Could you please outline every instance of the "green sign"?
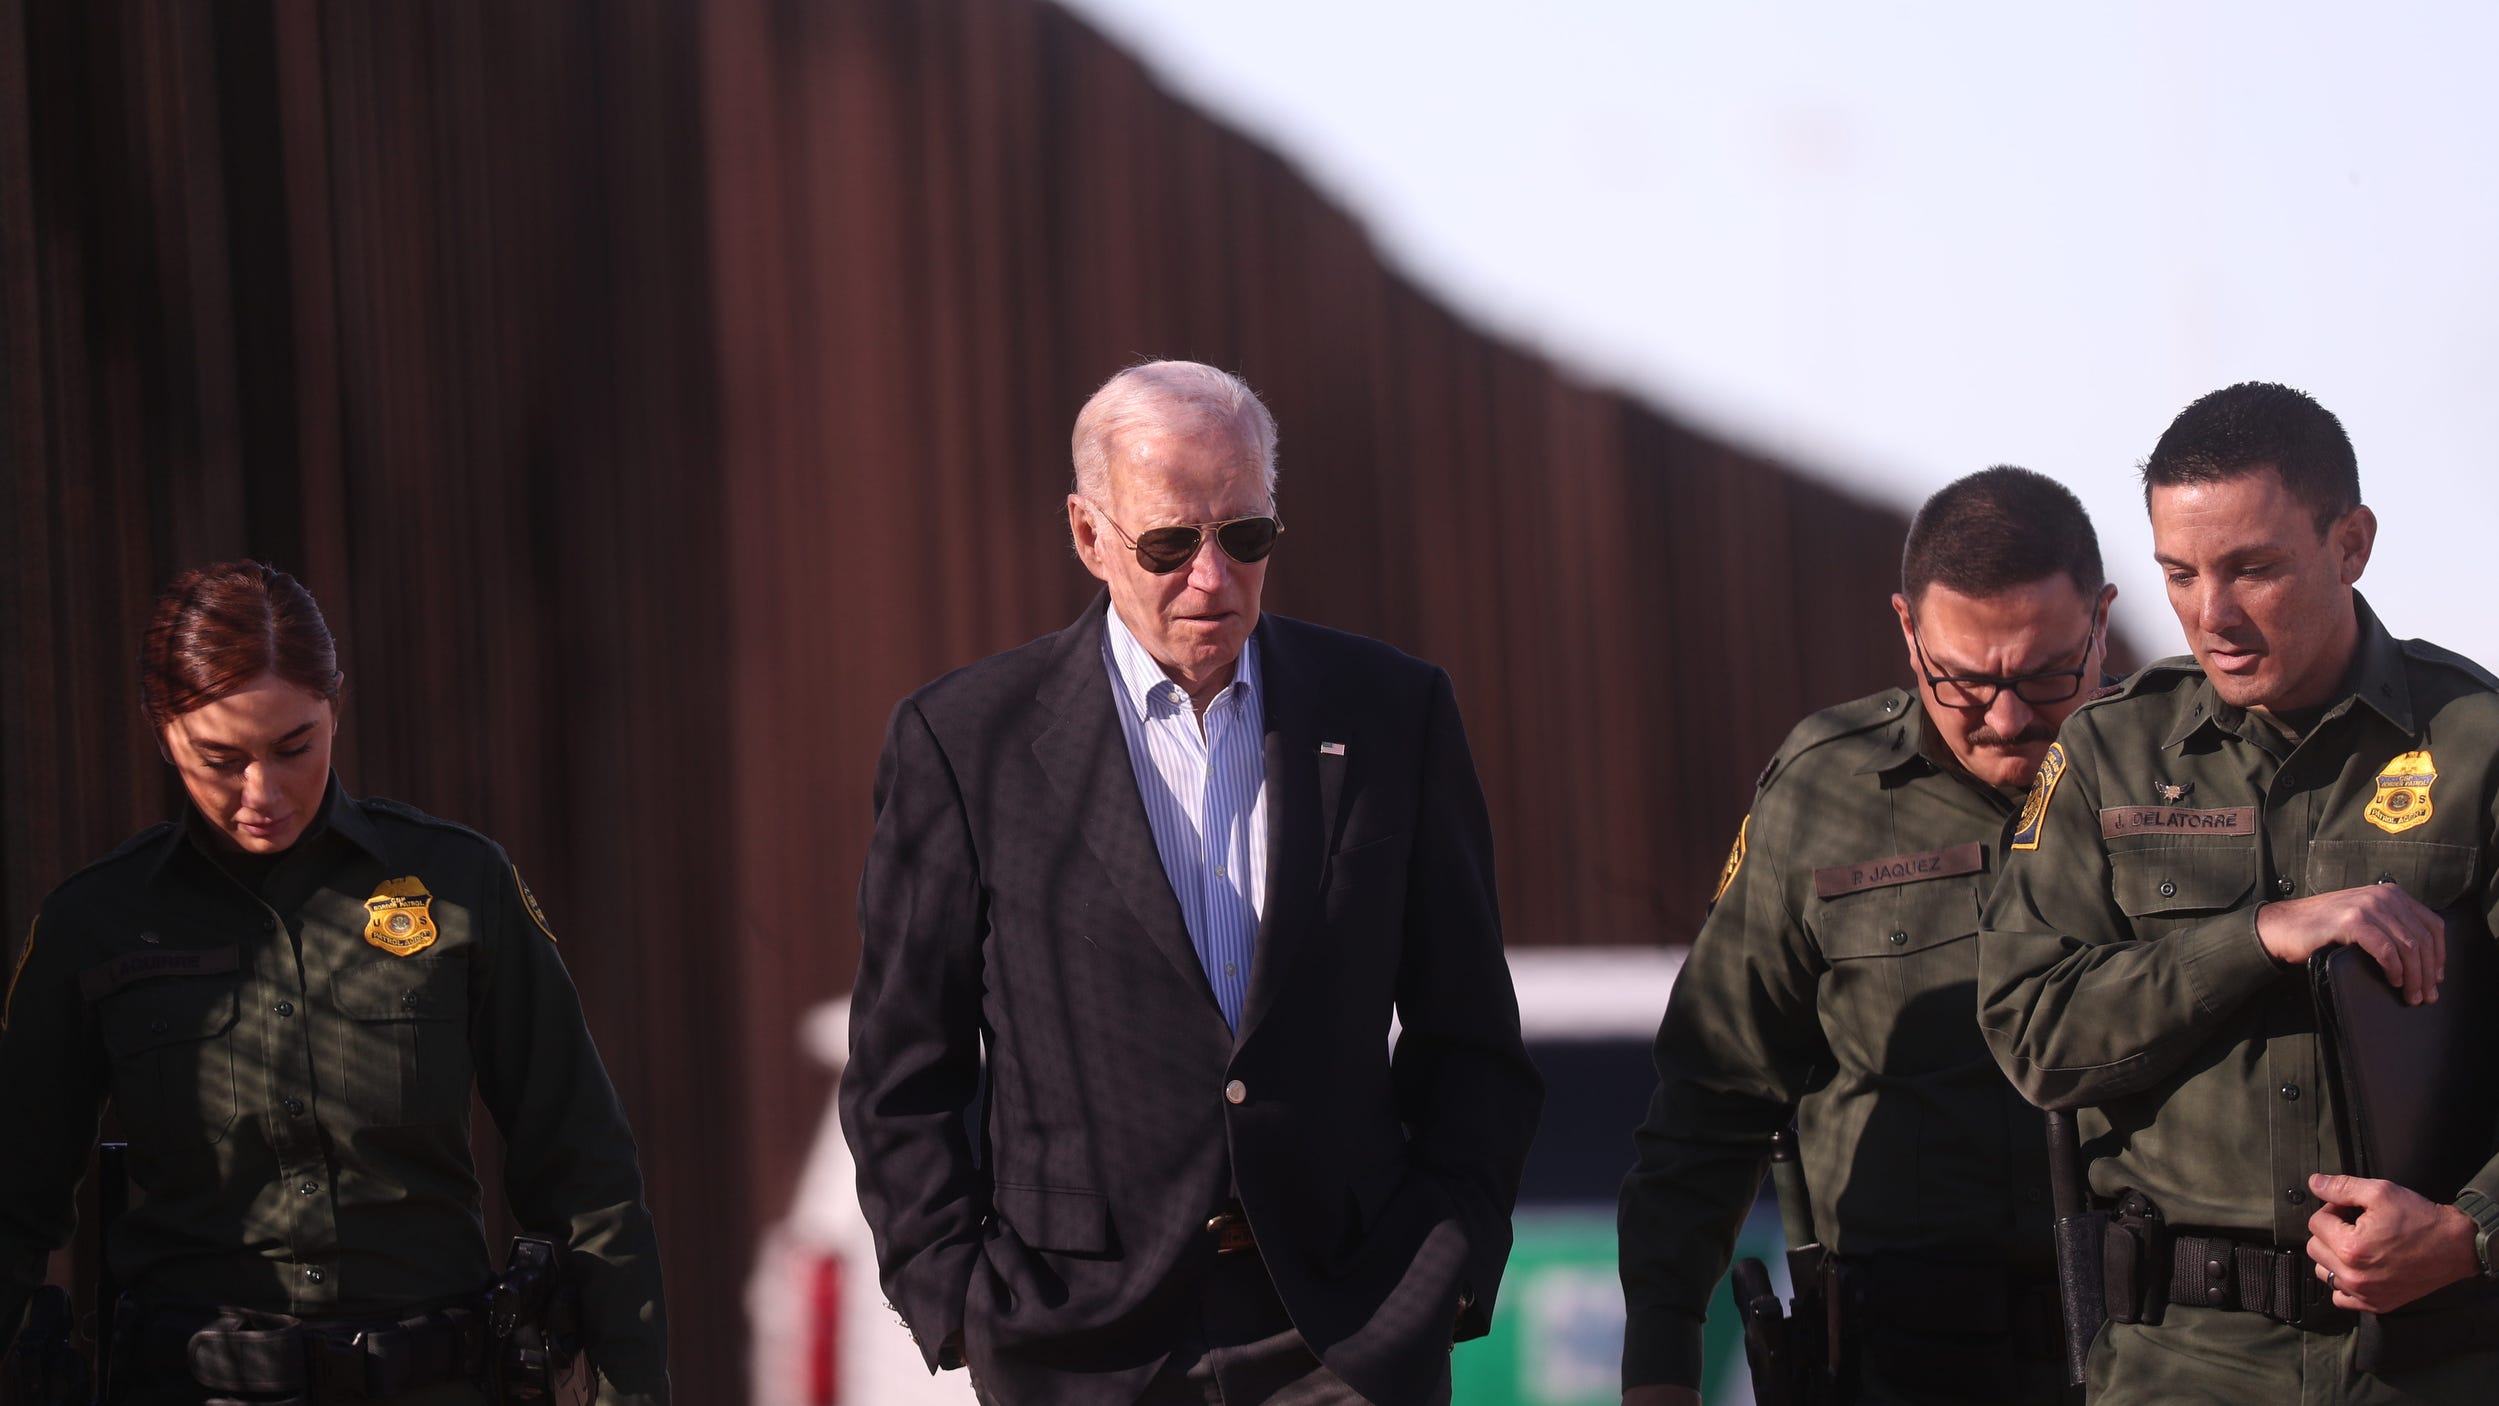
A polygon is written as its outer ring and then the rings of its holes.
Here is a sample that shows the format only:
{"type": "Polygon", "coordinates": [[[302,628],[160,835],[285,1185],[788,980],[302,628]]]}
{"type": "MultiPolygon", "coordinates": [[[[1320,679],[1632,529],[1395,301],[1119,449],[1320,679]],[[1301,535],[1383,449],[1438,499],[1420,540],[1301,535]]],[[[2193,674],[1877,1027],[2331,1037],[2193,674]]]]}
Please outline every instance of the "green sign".
{"type": "MultiPolygon", "coordinates": [[[[1457,1346],[1453,1358],[1453,1406],[1619,1406],[1624,1309],[1617,1270],[1616,1231],[1612,1215],[1582,1211],[1521,1212],[1491,1334],[1457,1346]]],[[[1730,1292],[1722,1281],[1706,1324],[1704,1398],[1712,1406],[1734,1406],[1751,1401],[1738,1321],[1730,1292]]],[[[1755,1215],[1739,1235],[1736,1257],[1757,1256],[1778,1267],[1780,1247],[1776,1216],[1755,1215]]],[[[1776,1277],[1784,1294],[1784,1273],[1776,1277]]]]}

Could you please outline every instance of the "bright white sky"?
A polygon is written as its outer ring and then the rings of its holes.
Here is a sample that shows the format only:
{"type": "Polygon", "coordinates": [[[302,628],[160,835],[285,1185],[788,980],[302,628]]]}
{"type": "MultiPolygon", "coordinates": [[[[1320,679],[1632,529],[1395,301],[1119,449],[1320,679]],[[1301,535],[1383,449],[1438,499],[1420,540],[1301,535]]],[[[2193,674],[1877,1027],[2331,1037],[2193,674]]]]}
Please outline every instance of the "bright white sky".
{"type": "Polygon", "coordinates": [[[1389,258],[1479,324],[1696,423],[1905,508],[1961,472],[2015,462],[2067,481],[2091,508],[2133,638],[2155,655],[2183,648],[2153,568],[2134,470],[2178,408],[2239,379],[2276,379],[2311,392],[2345,421],[2383,530],[2364,588],[2397,634],[2429,637],[2499,667],[2499,631],[2481,574],[2499,553],[2499,207],[2499,6],[2206,3],[1781,5],[1492,0],[1067,0],[1152,65],[1168,86],[1280,151],[1367,224],[1389,258]]]}

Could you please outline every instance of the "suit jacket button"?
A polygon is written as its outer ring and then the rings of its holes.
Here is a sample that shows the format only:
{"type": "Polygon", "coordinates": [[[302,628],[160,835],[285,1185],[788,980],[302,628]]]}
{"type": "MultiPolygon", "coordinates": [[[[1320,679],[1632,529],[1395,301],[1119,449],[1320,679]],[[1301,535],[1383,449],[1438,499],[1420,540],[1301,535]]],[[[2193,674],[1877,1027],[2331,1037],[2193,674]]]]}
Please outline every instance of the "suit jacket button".
{"type": "Polygon", "coordinates": [[[1227,1083],[1224,1089],[1224,1096],[1229,1103],[1236,1105],[1244,1104],[1247,1097],[1246,1085],[1240,1079],[1233,1079],[1227,1083]]]}

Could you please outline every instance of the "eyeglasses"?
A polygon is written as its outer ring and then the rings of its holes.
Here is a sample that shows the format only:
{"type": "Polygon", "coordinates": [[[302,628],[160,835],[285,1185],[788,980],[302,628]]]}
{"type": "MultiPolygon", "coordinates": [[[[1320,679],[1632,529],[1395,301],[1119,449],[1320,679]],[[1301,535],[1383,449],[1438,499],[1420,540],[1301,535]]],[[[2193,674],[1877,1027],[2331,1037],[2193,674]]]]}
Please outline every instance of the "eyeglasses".
{"type": "Polygon", "coordinates": [[[1932,672],[1914,621],[1911,626],[1920,672],[1939,704],[1948,708],[1976,710],[1990,707],[2003,689],[2010,688],[2025,704],[2049,704],[2067,701],[2080,693],[2090,658],[2090,647],[2102,625],[2096,615],[2078,650],[2081,657],[2073,667],[2008,676],[1977,675],[1957,677],[1939,676],[1932,672]]]}
{"type": "Polygon", "coordinates": [[[1086,500],[1134,551],[1140,567],[1151,574],[1164,575],[1186,568],[1195,558],[1205,537],[1211,533],[1225,554],[1241,564],[1253,564],[1267,559],[1284,529],[1280,519],[1272,515],[1258,515],[1194,525],[1176,525],[1152,528],[1140,536],[1132,536],[1096,502],[1086,500]]]}

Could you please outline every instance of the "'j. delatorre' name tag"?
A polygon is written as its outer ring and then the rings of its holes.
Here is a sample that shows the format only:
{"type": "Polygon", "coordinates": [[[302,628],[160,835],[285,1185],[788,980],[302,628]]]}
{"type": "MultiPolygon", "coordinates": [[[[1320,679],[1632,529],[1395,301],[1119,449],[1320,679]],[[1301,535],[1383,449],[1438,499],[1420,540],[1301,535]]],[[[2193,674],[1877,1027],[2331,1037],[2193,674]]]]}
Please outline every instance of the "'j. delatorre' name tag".
{"type": "Polygon", "coordinates": [[[2151,833],[2180,834],[2251,835],[2256,831],[2256,809],[2251,806],[2204,809],[2193,809],[2170,806],[2126,806],[2100,810],[2103,839],[2151,833]]]}
{"type": "Polygon", "coordinates": [[[1935,878],[1980,872],[1984,865],[1984,853],[1980,844],[1968,843],[1937,850],[1816,869],[1814,875],[1816,896],[1826,899],[1875,888],[1935,878]]]}

